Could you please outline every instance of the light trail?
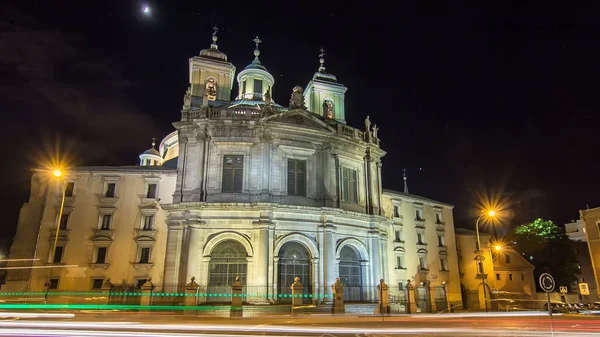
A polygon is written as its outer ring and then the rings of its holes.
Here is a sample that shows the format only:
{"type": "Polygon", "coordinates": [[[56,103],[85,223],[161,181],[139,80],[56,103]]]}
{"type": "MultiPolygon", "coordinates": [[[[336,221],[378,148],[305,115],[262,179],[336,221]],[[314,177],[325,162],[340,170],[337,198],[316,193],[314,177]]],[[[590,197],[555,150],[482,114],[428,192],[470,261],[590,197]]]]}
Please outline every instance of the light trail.
{"type": "Polygon", "coordinates": [[[5,312],[0,312],[0,318],[74,318],[75,316],[74,314],[62,313],[27,313],[5,312]]]}
{"type": "Polygon", "coordinates": [[[32,261],[36,261],[41,260],[38,258],[34,258],[36,259],[0,259],[0,262],[17,262],[32,261]]]}
{"type": "Polygon", "coordinates": [[[23,269],[36,269],[55,268],[64,268],[73,267],[77,267],[80,265],[51,265],[49,266],[40,266],[20,267],[0,267],[0,270],[4,270],[23,269]]]}

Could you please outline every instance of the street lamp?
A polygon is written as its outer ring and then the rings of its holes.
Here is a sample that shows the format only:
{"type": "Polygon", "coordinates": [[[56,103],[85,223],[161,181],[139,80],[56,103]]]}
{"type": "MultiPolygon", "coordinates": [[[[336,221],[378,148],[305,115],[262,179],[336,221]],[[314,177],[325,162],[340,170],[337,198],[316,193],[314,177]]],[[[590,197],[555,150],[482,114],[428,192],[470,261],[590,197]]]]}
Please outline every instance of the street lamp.
{"type": "MultiPolygon", "coordinates": [[[[57,220],[56,221],[56,229],[53,247],[51,256],[50,263],[54,263],[55,256],[60,227],[60,223],[62,218],[64,207],[65,198],[66,190],[66,184],[62,184],[62,194],[61,203],[57,220]]],[[[63,171],[59,169],[55,169],[52,174],[58,179],[59,183],[63,182],[62,179],[64,178],[63,171]]],[[[52,268],[50,268],[50,278],[52,275],[52,268]]]]}
{"type": "Polygon", "coordinates": [[[477,249],[479,264],[481,267],[481,285],[483,290],[485,307],[485,311],[488,312],[487,294],[485,287],[485,275],[483,261],[481,251],[481,246],[479,230],[479,223],[481,219],[485,216],[492,218],[496,216],[496,212],[493,210],[489,210],[479,216],[476,222],[477,249]]]}

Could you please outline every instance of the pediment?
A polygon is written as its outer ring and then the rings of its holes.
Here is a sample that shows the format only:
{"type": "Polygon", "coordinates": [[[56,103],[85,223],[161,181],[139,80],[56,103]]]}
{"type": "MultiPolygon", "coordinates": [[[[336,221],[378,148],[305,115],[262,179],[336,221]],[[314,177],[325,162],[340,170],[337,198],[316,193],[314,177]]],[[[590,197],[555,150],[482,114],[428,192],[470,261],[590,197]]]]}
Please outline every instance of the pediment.
{"type": "Polygon", "coordinates": [[[262,119],[266,122],[273,123],[271,122],[285,124],[293,126],[308,128],[327,131],[335,131],[324,122],[315,116],[313,117],[311,113],[304,110],[294,110],[292,111],[285,112],[266,117],[267,118],[262,119]]]}

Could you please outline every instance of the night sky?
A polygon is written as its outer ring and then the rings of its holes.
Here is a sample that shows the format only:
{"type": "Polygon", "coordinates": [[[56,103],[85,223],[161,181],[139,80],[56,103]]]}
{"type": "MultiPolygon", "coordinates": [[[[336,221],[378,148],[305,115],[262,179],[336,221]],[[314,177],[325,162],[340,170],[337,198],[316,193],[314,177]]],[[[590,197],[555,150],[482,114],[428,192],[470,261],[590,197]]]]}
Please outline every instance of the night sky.
{"type": "Polygon", "coordinates": [[[578,217],[578,209],[600,206],[598,165],[599,125],[598,82],[600,71],[598,8],[587,7],[583,2],[567,2],[497,1],[498,5],[455,1],[445,5],[424,1],[399,1],[385,5],[372,1],[286,1],[267,3],[256,1],[78,1],[22,0],[0,4],[0,111],[4,120],[0,135],[4,150],[4,173],[0,177],[3,217],[0,237],[12,237],[21,205],[28,199],[30,170],[58,153],[75,165],[136,165],[138,154],[150,147],[152,136],[160,139],[174,130],[171,123],[178,120],[188,81],[188,59],[210,45],[212,26],[220,26],[218,47],[240,71],[253,59],[253,38],[258,34],[262,42],[260,59],[275,78],[273,99],[286,107],[294,84],[306,85],[318,67],[319,48],[326,48],[325,67],[347,86],[346,109],[347,124],[363,129],[366,114],[380,127],[381,146],[388,152],[383,161],[384,188],[402,190],[401,168],[408,167],[409,192],[456,205],[455,225],[472,229],[476,207],[485,199],[499,200],[507,210],[506,226],[544,216],[560,224],[578,217]],[[148,5],[152,15],[144,16],[141,9],[148,5]]]}

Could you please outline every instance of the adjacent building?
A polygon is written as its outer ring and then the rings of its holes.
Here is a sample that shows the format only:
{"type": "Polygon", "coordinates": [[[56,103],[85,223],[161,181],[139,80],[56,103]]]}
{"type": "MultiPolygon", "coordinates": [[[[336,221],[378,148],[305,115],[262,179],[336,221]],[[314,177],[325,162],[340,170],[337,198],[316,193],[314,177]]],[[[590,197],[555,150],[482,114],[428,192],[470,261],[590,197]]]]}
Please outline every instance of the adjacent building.
{"type": "MultiPolygon", "coordinates": [[[[276,81],[260,60],[259,39],[255,39],[254,60],[236,75],[236,68],[218,48],[216,30],[212,45],[189,60],[189,83],[179,121],[174,123],[175,130],[155,146],[141,154],[139,166],[73,168],[61,182],[54,181],[46,170],[36,170],[32,176],[30,200],[21,209],[16,236],[10,252],[11,258],[37,258],[35,265],[64,267],[14,270],[8,274],[5,291],[41,291],[47,279],[53,289],[75,291],[99,289],[108,277],[114,283],[136,288],[151,278],[156,291],[181,292],[193,276],[202,293],[228,293],[235,278],[240,276],[251,303],[281,303],[290,300],[280,295],[289,293],[295,277],[299,277],[306,293],[315,294],[308,302],[331,295],[331,287],[339,277],[345,285],[346,301],[374,301],[380,278],[388,283],[393,294],[402,294],[407,283],[418,285],[420,297],[433,301],[446,294],[453,305],[461,304],[460,284],[451,205],[403,192],[384,190],[381,169],[385,152],[380,146],[377,127],[367,115],[362,129],[347,125],[345,119],[345,86],[326,70],[322,52],[319,67],[304,90],[298,86],[293,89],[288,106],[284,107],[271,99],[276,81]],[[63,214],[59,217],[62,189],[66,195],[63,214]],[[239,90],[231,100],[234,79],[239,90]],[[52,257],[54,242],[57,237],[56,254],[52,257]]],[[[216,297],[202,297],[201,301],[220,300],[216,297]]]]}
{"type": "Polygon", "coordinates": [[[480,233],[481,249],[481,258],[478,253],[476,231],[455,228],[458,252],[461,288],[463,299],[463,308],[471,310],[483,309],[486,307],[496,309],[507,309],[511,305],[525,307],[529,306],[533,307],[536,296],[535,280],[533,272],[534,266],[516,251],[509,246],[503,246],[501,250],[495,250],[492,244],[490,235],[486,233],[480,233]]]}
{"type": "Polygon", "coordinates": [[[583,220],[581,219],[577,219],[579,220],[574,220],[570,223],[565,224],[565,229],[566,233],[572,241],[578,241],[587,242],[587,237],[586,233],[585,224],[583,220]]]}

